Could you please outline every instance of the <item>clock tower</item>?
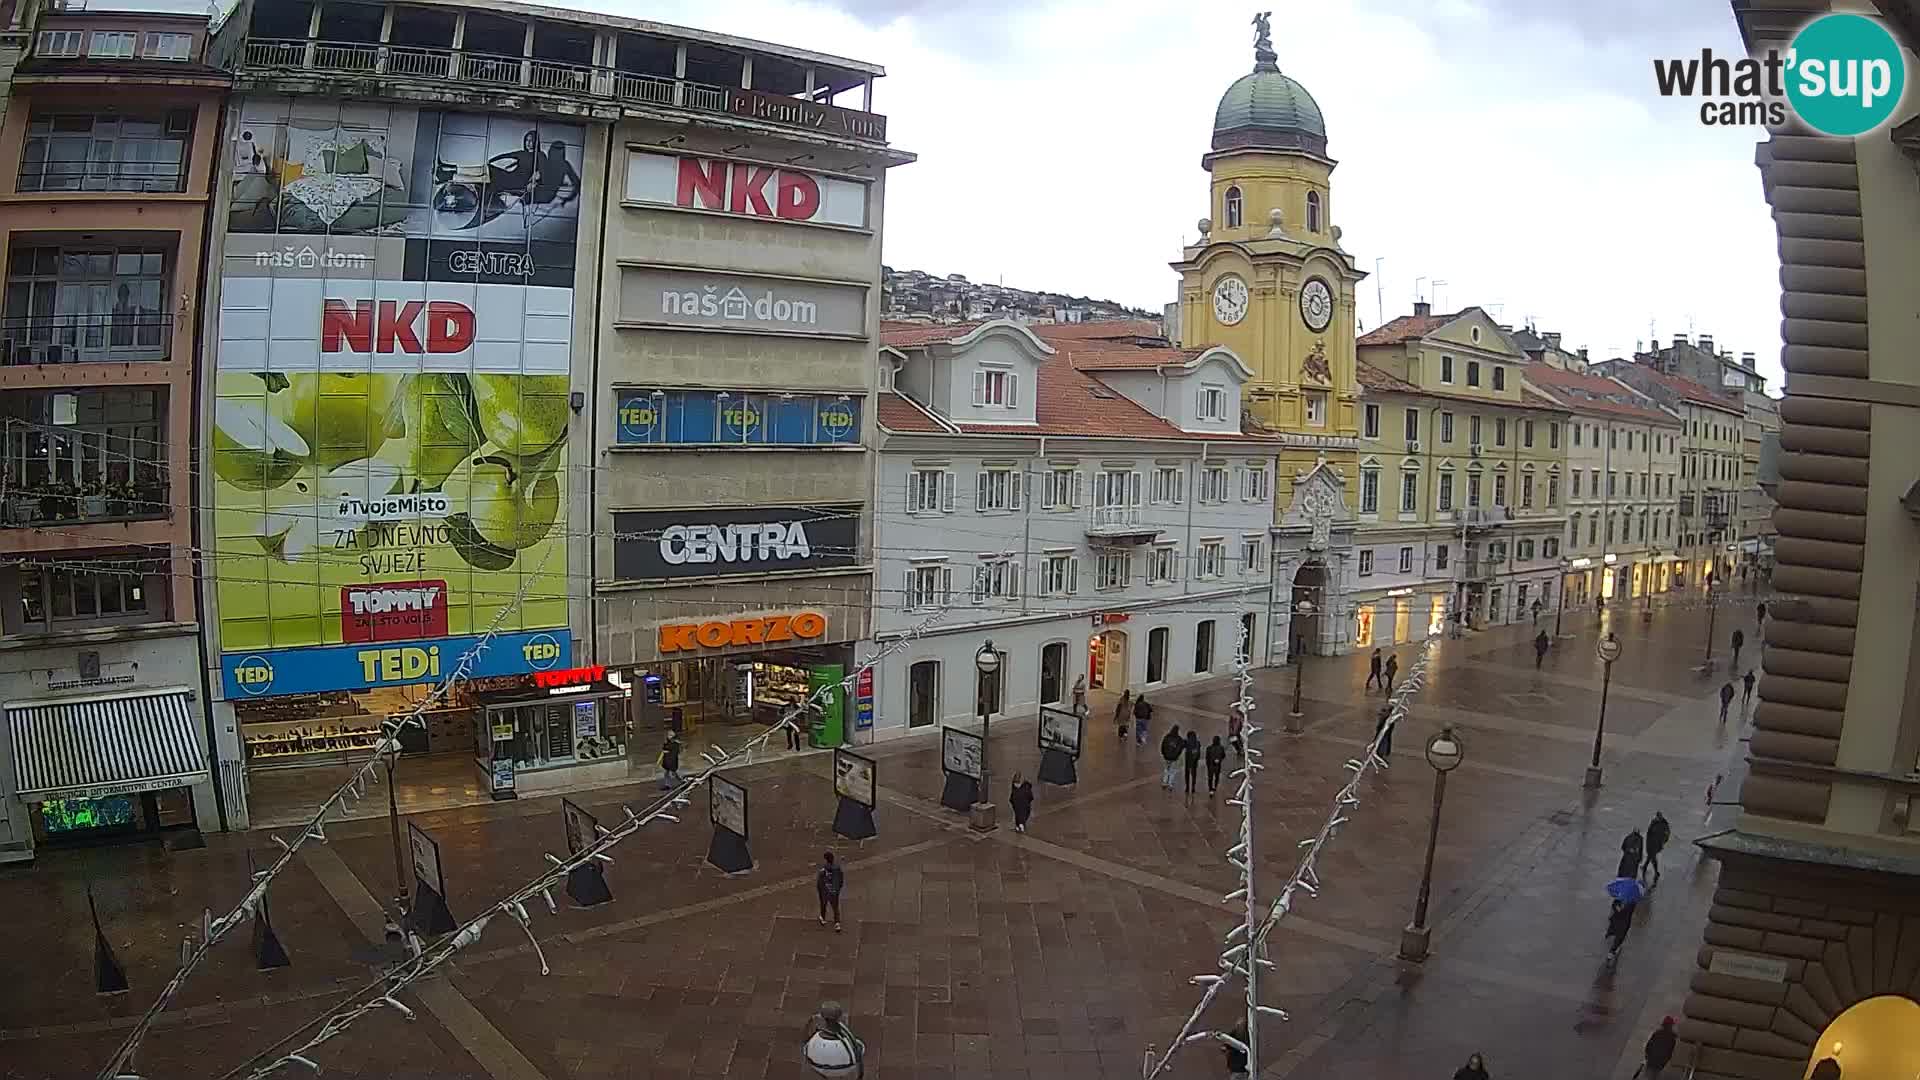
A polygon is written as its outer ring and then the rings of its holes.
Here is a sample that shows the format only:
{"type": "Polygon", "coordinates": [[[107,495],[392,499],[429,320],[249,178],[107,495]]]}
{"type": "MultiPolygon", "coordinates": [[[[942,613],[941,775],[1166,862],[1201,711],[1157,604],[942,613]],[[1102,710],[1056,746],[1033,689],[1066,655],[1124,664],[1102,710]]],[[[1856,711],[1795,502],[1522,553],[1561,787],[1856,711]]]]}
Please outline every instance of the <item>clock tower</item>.
{"type": "Polygon", "coordinates": [[[1251,422],[1279,434],[1282,442],[1276,489],[1276,558],[1295,571],[1295,600],[1310,600],[1325,618],[1293,619],[1295,635],[1306,634],[1311,652],[1344,651],[1340,605],[1351,543],[1357,474],[1358,396],[1354,309],[1356,285],[1365,276],[1340,244],[1340,228],[1331,224],[1331,174],[1337,164],[1328,155],[1326,129],[1320,109],[1304,87],[1280,71],[1266,12],[1255,16],[1254,69],[1231,84],[1217,106],[1209,152],[1200,162],[1211,177],[1208,213],[1199,222],[1199,237],[1172,266],[1181,276],[1178,326],[1183,348],[1228,347],[1255,372],[1244,388],[1244,414],[1251,422]]]}

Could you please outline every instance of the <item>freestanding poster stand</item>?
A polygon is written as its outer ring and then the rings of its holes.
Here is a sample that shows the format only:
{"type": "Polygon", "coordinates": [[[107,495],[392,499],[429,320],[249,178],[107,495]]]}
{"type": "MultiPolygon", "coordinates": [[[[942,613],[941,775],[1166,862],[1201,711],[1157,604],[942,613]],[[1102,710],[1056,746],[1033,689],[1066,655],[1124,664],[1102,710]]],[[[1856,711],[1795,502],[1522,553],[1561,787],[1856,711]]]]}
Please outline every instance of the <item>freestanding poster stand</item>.
{"type": "Polygon", "coordinates": [[[874,817],[877,795],[876,763],[871,759],[842,748],[835,750],[833,777],[838,804],[833,826],[835,834],[856,840],[863,840],[877,835],[874,817]]]}
{"type": "Polygon", "coordinates": [[[942,761],[945,778],[941,804],[951,810],[964,813],[980,800],[981,765],[983,746],[982,736],[952,727],[942,729],[942,761]]]}
{"type": "MultiPolygon", "coordinates": [[[[569,871],[566,887],[567,894],[579,907],[588,908],[611,901],[612,897],[604,876],[603,863],[597,859],[591,859],[569,871]]],[[[569,800],[562,799],[561,807],[567,845],[570,855],[576,856],[599,838],[601,830],[594,816],[569,800]]]]}
{"type": "MultiPolygon", "coordinates": [[[[290,959],[271,924],[270,909],[267,896],[263,893],[259,907],[254,919],[252,942],[258,970],[264,971],[290,966],[290,959]]],[[[252,853],[248,851],[250,878],[257,873],[252,853]]]]}
{"type": "Polygon", "coordinates": [[[1044,782],[1057,785],[1072,785],[1077,783],[1077,761],[1083,742],[1086,715],[1085,705],[1074,711],[1045,706],[1041,706],[1038,733],[1038,743],[1042,754],[1037,776],[1044,782]]]}
{"type": "Polygon", "coordinates": [[[709,778],[710,818],[714,828],[707,861],[728,874],[742,873],[752,869],[754,863],[748,844],[748,797],[746,788],[715,774],[709,778]]]}
{"type": "Polygon", "coordinates": [[[414,823],[408,822],[408,830],[415,882],[415,892],[408,916],[409,928],[417,934],[444,934],[454,931],[458,925],[451,914],[445,898],[445,888],[437,842],[414,823]]]}

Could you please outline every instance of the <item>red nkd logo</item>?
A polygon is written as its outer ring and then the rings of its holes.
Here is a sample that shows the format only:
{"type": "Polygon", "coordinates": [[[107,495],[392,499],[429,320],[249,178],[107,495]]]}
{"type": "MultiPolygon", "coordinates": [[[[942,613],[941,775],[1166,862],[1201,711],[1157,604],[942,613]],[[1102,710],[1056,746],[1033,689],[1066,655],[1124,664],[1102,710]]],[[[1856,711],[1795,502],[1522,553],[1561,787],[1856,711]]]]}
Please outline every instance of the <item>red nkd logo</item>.
{"type": "Polygon", "coordinates": [[[341,588],[341,619],[342,641],[351,643],[395,641],[444,636],[448,631],[447,586],[445,581],[430,580],[350,586],[341,588]]]}
{"type": "Polygon", "coordinates": [[[676,203],[682,207],[803,221],[812,220],[821,208],[820,186],[815,178],[805,173],[720,160],[683,157],[678,160],[676,203]]]}
{"type": "Polygon", "coordinates": [[[351,308],[345,300],[325,299],[321,323],[321,352],[326,353],[458,353],[472,347],[475,335],[475,314],[468,306],[453,301],[353,301],[351,308]]]}

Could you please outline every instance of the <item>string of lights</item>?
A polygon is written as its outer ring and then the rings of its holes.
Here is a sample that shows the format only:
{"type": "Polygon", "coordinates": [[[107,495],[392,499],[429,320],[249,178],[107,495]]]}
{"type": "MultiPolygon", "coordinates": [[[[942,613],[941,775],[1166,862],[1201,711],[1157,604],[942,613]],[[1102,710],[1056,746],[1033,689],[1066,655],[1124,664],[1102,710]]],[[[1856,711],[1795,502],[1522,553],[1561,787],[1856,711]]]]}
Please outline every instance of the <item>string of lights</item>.
{"type": "MultiPolygon", "coordinates": [[[[1379,749],[1406,716],[1423,683],[1438,639],[1429,638],[1408,668],[1405,679],[1391,694],[1388,715],[1363,756],[1348,760],[1343,767],[1349,774],[1316,834],[1300,842],[1301,853],[1295,868],[1263,918],[1255,919],[1251,883],[1258,864],[1251,838],[1251,808],[1243,806],[1243,826],[1239,841],[1228,853],[1228,861],[1243,872],[1243,888],[1227,895],[1225,901],[1245,900],[1248,910],[1245,921],[1229,930],[1216,972],[1196,975],[1190,981],[1203,987],[1200,1000],[1165,1051],[1156,1057],[1150,1047],[1143,1072],[1144,1080],[1154,1080],[1168,1069],[1175,1054],[1185,1045],[1214,1040],[1236,1047],[1248,1055],[1248,1073],[1259,1076],[1257,1026],[1262,1015],[1287,1020],[1285,1011],[1257,1004],[1258,971],[1274,966],[1265,956],[1267,943],[1274,929],[1293,908],[1296,894],[1318,895],[1322,884],[1317,864],[1322,852],[1359,804],[1358,788],[1365,777],[1384,762],[1379,749]],[[1202,1020],[1219,995],[1236,981],[1246,989],[1246,1039],[1242,1041],[1229,1033],[1201,1028],[1202,1020]]],[[[1249,794],[1257,760],[1250,751],[1242,798],[1249,794]]]]}
{"type": "Polygon", "coordinates": [[[411,1019],[414,1011],[398,999],[399,994],[477,941],[497,917],[515,923],[527,938],[545,976],[551,972],[539,940],[533,930],[528,905],[543,900],[550,914],[559,913],[551,891],[563,885],[571,871],[596,862],[612,863],[610,850],[654,821],[679,822],[673,811],[690,805],[692,795],[722,769],[748,765],[773,736],[798,725],[797,720],[836,689],[851,691],[862,672],[871,669],[923,636],[945,613],[938,613],[916,625],[912,632],[860,661],[842,680],[819,687],[777,721],[730,751],[717,747],[703,753],[708,765],[638,812],[626,807],[626,819],[612,829],[601,827],[599,836],[567,858],[546,854],[549,866],[534,878],[492,904],[452,932],[427,945],[410,936],[410,957],[383,972],[381,976],[342,1002],[227,1073],[221,1079],[263,1080],[290,1065],[301,1065],[317,1074],[321,1070],[312,1053],[369,1014],[387,1008],[411,1019]],[[291,1050],[281,1048],[301,1039],[291,1050]]]}
{"type": "Polygon", "coordinates": [[[231,909],[217,919],[205,911],[198,934],[182,940],[182,964],[98,1073],[97,1080],[140,1080],[134,1065],[136,1053],[155,1022],[216,945],[241,924],[256,917],[271,885],[310,840],[325,842],[324,824],[333,809],[363,797],[376,769],[387,756],[401,752],[400,733],[409,727],[425,727],[424,715],[445,698],[455,684],[466,679],[473,666],[507,622],[507,614],[518,604],[504,605],[492,623],[462,655],[446,676],[406,712],[381,718],[381,738],[366,760],[316,806],[291,842],[274,835],[282,850],[273,863],[255,872],[249,889],[231,909]]]}

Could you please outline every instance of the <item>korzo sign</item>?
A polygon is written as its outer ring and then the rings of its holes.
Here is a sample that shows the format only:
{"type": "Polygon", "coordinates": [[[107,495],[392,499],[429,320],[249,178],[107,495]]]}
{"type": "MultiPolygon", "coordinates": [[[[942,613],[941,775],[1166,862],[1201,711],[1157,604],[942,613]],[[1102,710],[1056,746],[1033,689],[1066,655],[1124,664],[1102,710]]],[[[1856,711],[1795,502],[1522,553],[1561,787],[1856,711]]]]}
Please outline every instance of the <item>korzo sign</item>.
{"type": "Polygon", "coordinates": [[[748,277],[632,266],[622,267],[619,322],[627,324],[825,336],[861,337],[865,335],[867,290],[864,286],[788,279],[748,277]]]}
{"type": "Polygon", "coordinates": [[[614,572],[621,580],[636,580],[737,575],[800,570],[818,570],[855,565],[858,561],[858,507],[818,507],[776,506],[717,510],[628,511],[614,513],[614,572]]]}

